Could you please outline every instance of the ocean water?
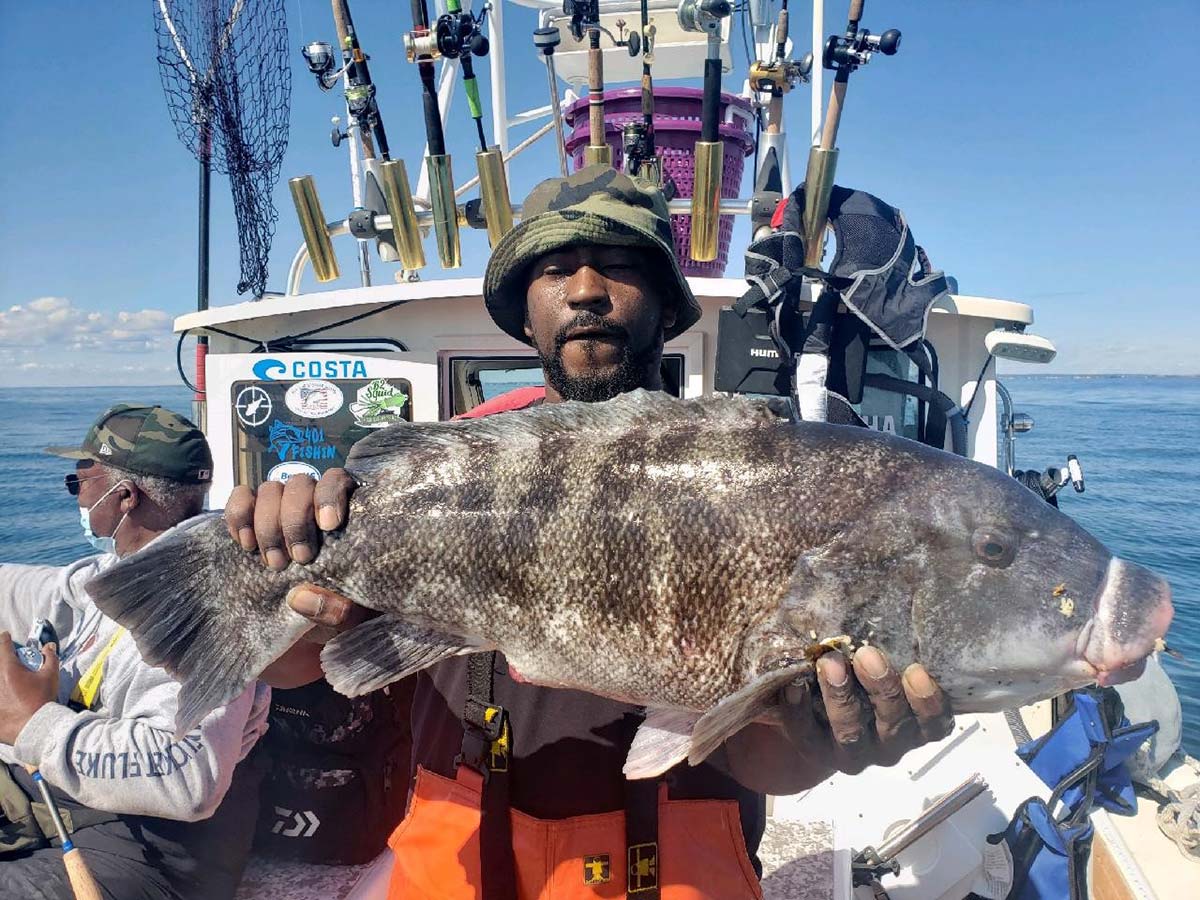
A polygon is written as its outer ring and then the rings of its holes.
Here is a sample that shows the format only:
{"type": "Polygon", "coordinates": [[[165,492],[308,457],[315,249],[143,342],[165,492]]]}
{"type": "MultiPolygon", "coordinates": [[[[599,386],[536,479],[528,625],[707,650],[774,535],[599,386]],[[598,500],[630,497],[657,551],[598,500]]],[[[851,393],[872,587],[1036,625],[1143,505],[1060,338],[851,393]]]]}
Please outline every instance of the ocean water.
{"type": "MultiPolygon", "coordinates": [[[[1196,431],[1200,418],[1200,378],[1029,376],[1004,377],[1018,410],[1032,415],[1036,427],[1018,439],[1017,466],[1024,469],[1064,465],[1067,453],[1077,453],[1084,470],[1087,491],[1078,495],[1068,487],[1060,494],[1062,510],[1077,519],[1113,551],[1157,571],[1171,581],[1176,611],[1169,642],[1188,657],[1183,663],[1167,658],[1163,662],[1178,688],[1184,706],[1185,744],[1193,755],[1200,755],[1200,450],[1196,431]]],[[[113,402],[158,402],[184,413],[190,410],[191,394],[180,386],[165,387],[0,389],[0,560],[62,564],[91,551],[80,535],[76,502],[64,490],[62,479],[71,464],[40,452],[47,445],[77,443],[97,414],[113,402]]]]}

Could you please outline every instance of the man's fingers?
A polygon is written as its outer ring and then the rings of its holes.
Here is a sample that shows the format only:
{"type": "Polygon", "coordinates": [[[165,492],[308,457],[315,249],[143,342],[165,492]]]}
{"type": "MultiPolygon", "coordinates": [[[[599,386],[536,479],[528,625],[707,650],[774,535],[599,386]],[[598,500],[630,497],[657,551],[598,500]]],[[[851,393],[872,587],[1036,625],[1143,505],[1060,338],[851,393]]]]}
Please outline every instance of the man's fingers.
{"type": "Polygon", "coordinates": [[[313,498],[317,523],[323,531],[331,531],[343,527],[347,519],[350,496],[357,485],[353,478],[344,468],[334,468],[326,471],[316,485],[313,498]]]}
{"type": "Polygon", "coordinates": [[[871,742],[863,703],[859,695],[857,682],[845,657],[838,652],[824,654],[817,662],[817,675],[838,761],[837,769],[853,774],[865,767],[871,742]]]}
{"type": "Polygon", "coordinates": [[[232,538],[246,551],[254,551],[257,547],[254,528],[255,492],[246,485],[239,485],[233,489],[226,503],[224,514],[227,527],[232,538]]]}
{"type": "Polygon", "coordinates": [[[810,751],[815,755],[821,753],[828,753],[829,742],[815,716],[812,682],[808,676],[795,679],[784,688],[782,710],[784,728],[790,740],[801,752],[810,751]]]}
{"type": "Polygon", "coordinates": [[[339,630],[350,627],[362,621],[368,611],[358,606],[348,599],[330,590],[311,584],[301,584],[289,591],[286,599],[292,609],[316,625],[339,630]]]}
{"type": "Polygon", "coordinates": [[[315,481],[309,475],[299,474],[289,478],[284,487],[280,508],[280,526],[288,554],[296,563],[309,564],[316,556],[319,540],[313,509],[315,481]]]}
{"type": "Polygon", "coordinates": [[[58,645],[52,642],[42,646],[43,659],[43,663],[39,671],[39,675],[48,680],[52,680],[57,686],[60,662],[58,655],[58,645]]]}
{"type": "Polygon", "coordinates": [[[281,504],[285,485],[278,482],[266,481],[260,485],[253,511],[253,524],[257,545],[266,564],[272,569],[281,570],[287,567],[289,560],[286,552],[281,525],[281,504]]]}
{"type": "Polygon", "coordinates": [[[921,665],[914,663],[905,670],[903,677],[903,686],[908,701],[915,715],[919,727],[926,740],[933,741],[940,740],[949,735],[953,727],[953,721],[948,704],[940,688],[921,665]]]}
{"type": "Polygon", "coordinates": [[[866,693],[874,712],[875,730],[881,747],[885,749],[884,757],[879,761],[888,765],[917,743],[917,724],[905,693],[900,674],[892,667],[884,654],[874,647],[865,647],[856,652],[853,663],[855,674],[866,693]]]}

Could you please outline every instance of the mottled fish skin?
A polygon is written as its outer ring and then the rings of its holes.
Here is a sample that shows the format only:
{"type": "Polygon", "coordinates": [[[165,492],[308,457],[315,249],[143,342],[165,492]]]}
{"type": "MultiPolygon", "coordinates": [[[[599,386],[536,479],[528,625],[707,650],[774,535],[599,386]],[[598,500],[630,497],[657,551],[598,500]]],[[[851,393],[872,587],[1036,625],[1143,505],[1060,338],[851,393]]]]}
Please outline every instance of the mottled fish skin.
{"type": "Polygon", "coordinates": [[[329,536],[316,562],[274,574],[236,547],[216,518],[156,543],[152,559],[126,559],[91,584],[100,608],[130,628],[148,661],[168,667],[183,680],[188,718],[224,701],[288,647],[308,625],[284,604],[288,587],[309,580],[470,649],[500,648],[523,678],[542,684],[572,687],[661,709],[708,710],[762,675],[805,659],[819,640],[841,635],[882,647],[897,667],[925,662],[959,711],[1004,708],[1093,680],[1095,672],[1079,662],[1080,634],[1090,619],[1112,555],[1071,520],[991,467],[866,429],[780,421],[762,401],[723,398],[683,401],[641,391],[601,404],[560,404],[469,422],[394,426],[357,444],[346,465],[359,481],[345,531],[329,536]],[[1002,566],[980,559],[980,534],[1010,542],[1013,557],[1002,566]],[[1064,615],[1063,591],[1074,600],[1064,615]]]}

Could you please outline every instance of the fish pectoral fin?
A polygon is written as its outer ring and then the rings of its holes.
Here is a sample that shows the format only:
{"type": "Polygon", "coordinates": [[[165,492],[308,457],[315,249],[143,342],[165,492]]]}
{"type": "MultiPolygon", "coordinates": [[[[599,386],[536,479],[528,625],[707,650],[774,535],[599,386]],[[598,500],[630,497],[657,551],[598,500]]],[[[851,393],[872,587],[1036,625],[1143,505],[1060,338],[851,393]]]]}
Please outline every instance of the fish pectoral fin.
{"type": "Polygon", "coordinates": [[[629,779],[649,778],[658,776],[686,758],[692,742],[692,733],[700,714],[693,711],[647,708],[645,720],[637,730],[623,768],[624,775],[629,779]]]}
{"type": "Polygon", "coordinates": [[[329,682],[338,692],[351,697],[371,692],[451,657],[488,648],[466,643],[463,638],[413,625],[394,614],[383,614],[338,635],[327,643],[321,653],[321,664],[329,682]]]}
{"type": "Polygon", "coordinates": [[[735,693],[726,697],[702,716],[697,723],[693,733],[688,758],[690,764],[697,765],[710,755],[726,740],[747,725],[763,716],[774,704],[778,693],[787,683],[812,668],[808,662],[804,661],[763,673],[735,693]]]}

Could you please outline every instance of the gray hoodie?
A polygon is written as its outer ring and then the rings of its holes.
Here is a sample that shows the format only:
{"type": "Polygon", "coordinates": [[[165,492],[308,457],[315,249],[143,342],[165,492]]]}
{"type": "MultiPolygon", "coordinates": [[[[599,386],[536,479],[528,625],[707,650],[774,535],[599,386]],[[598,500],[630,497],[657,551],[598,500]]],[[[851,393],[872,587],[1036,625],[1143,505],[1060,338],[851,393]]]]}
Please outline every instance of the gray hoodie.
{"type": "Polygon", "coordinates": [[[65,567],[0,564],[0,629],[9,630],[17,641],[24,640],[36,618],[50,619],[60,635],[61,671],[57,704],[49,702],[34,714],[12,745],[0,743],[0,762],[37,766],[47,780],[84,806],[113,813],[193,821],[211,817],[229,788],[234,770],[266,730],[271,690],[260,682],[205,718],[198,727],[177,741],[173,733],[179,686],[165,671],[144,663],[131,637],[96,608],[83,588],[89,579],[116,561],[116,555],[91,556],[65,567]],[[103,677],[90,708],[77,712],[66,705],[81,677],[116,636],[104,664],[103,677]]]}

